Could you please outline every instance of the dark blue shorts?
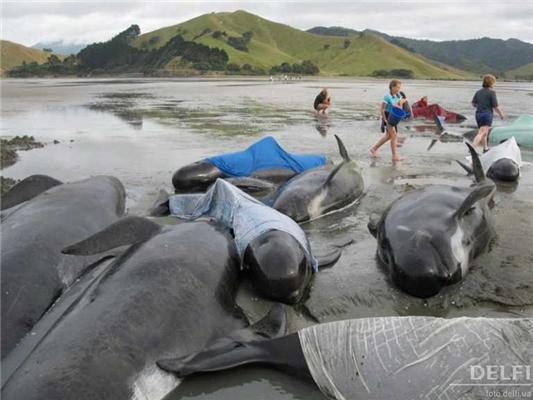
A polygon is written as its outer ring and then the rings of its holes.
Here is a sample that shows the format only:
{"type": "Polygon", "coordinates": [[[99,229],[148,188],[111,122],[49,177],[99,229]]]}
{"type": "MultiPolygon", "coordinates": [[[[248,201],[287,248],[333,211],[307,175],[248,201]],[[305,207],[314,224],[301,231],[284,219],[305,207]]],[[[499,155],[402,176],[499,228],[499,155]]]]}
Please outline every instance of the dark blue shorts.
{"type": "Polygon", "coordinates": [[[493,117],[493,113],[491,112],[476,112],[475,116],[478,128],[485,126],[489,126],[488,127],[492,126],[493,117]]]}

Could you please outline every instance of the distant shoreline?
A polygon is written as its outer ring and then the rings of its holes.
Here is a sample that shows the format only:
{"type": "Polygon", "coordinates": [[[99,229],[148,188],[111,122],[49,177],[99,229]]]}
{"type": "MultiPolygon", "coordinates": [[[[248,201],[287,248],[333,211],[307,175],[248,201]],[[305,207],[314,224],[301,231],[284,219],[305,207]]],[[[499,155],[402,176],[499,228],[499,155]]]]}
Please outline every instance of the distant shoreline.
{"type": "MultiPolygon", "coordinates": [[[[35,80],[39,79],[60,80],[76,79],[81,80],[116,79],[171,79],[210,80],[233,80],[270,82],[270,75],[253,75],[231,74],[162,74],[146,75],[139,73],[133,73],[129,74],[100,74],[83,76],[69,75],[60,76],[54,75],[45,76],[15,77],[2,76],[0,79],[5,81],[14,80],[35,80]]],[[[299,78],[290,78],[285,80],[279,76],[274,76],[273,83],[290,83],[308,81],[340,80],[388,81],[394,77],[380,77],[349,75],[304,75],[299,78]]],[[[426,82],[430,81],[447,82],[477,82],[478,79],[421,78],[420,78],[399,78],[403,81],[422,81],[426,82]]],[[[533,83],[533,81],[500,78],[498,82],[527,83],[533,83]]]]}

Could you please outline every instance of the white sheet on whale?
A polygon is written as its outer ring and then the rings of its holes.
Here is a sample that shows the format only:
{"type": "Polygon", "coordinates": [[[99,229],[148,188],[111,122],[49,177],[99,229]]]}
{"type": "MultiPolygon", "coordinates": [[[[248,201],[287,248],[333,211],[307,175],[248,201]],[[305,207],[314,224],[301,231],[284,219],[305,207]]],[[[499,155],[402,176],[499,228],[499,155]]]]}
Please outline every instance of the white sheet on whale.
{"type": "MultiPolygon", "coordinates": [[[[477,399],[485,397],[487,386],[481,385],[488,380],[472,381],[470,366],[485,368],[490,365],[505,366],[508,374],[511,365],[529,366],[533,373],[533,319],[511,319],[465,318],[446,319],[427,317],[381,317],[349,320],[316,325],[299,331],[299,337],[306,360],[315,382],[327,397],[341,400],[364,399],[372,400],[395,399],[477,399]]],[[[533,384],[525,375],[512,384],[533,384]]],[[[499,379],[488,383],[506,384],[510,382],[499,379]]]]}
{"type": "MultiPolygon", "coordinates": [[[[484,172],[486,173],[492,164],[498,160],[505,158],[510,159],[516,163],[520,167],[522,164],[521,154],[520,149],[514,137],[513,137],[500,144],[491,148],[488,152],[481,155],[480,159],[484,172]]],[[[471,157],[467,157],[467,158],[471,164],[471,157]]]]}

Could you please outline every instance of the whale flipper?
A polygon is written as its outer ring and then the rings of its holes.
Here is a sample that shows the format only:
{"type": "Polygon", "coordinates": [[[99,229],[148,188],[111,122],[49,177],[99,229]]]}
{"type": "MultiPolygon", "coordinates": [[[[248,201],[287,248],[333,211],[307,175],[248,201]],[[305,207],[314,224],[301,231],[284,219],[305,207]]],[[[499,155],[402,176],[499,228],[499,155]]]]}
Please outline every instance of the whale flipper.
{"type": "Polygon", "coordinates": [[[344,161],[349,161],[351,160],[349,156],[346,148],[339,136],[335,135],[334,135],[336,139],[339,149],[339,152],[344,161]]]}
{"type": "Polygon", "coordinates": [[[485,185],[477,187],[468,195],[459,208],[454,214],[454,217],[461,218],[467,214],[469,210],[473,207],[475,203],[484,198],[490,195],[495,189],[494,185],[485,185]]]}
{"type": "Polygon", "coordinates": [[[435,123],[437,127],[437,135],[441,135],[445,130],[443,126],[441,121],[437,115],[438,114],[434,114],[433,120],[435,123]]]}
{"type": "Polygon", "coordinates": [[[146,241],[161,230],[161,226],[154,222],[142,217],[130,216],[122,219],[110,225],[99,232],[79,242],[62,249],[62,254],[79,255],[89,255],[101,253],[121,246],[134,244],[146,241]]]}
{"type": "Polygon", "coordinates": [[[283,337],[287,332],[287,324],[285,307],[279,303],[275,303],[266,316],[254,324],[247,328],[238,330],[225,337],[217,339],[200,352],[184,357],[171,358],[159,360],[156,362],[159,367],[165,371],[175,373],[179,376],[185,376],[198,371],[212,371],[230,368],[251,362],[256,362],[259,354],[258,351],[253,344],[283,337]]]}
{"type": "Polygon", "coordinates": [[[3,210],[7,209],[27,201],[48,190],[51,188],[62,184],[62,182],[49,176],[43,175],[31,175],[15,185],[4,195],[2,197],[1,205],[0,209],[3,210]]]}
{"type": "Polygon", "coordinates": [[[474,173],[473,169],[470,166],[463,162],[459,160],[456,160],[457,163],[470,175],[474,173]]]}
{"type": "Polygon", "coordinates": [[[170,195],[163,189],[161,189],[157,198],[148,212],[148,215],[153,217],[166,216],[170,215],[169,203],[169,199],[170,195]]]}
{"type": "Polygon", "coordinates": [[[327,252],[319,255],[314,255],[318,263],[318,268],[321,269],[328,268],[334,266],[340,258],[342,254],[342,250],[337,247],[331,247],[327,252]]]}
{"type": "Polygon", "coordinates": [[[339,164],[331,171],[326,180],[322,185],[319,190],[321,190],[329,185],[329,184],[333,179],[338,172],[342,169],[342,167],[346,165],[346,161],[344,161],[339,164]]]}

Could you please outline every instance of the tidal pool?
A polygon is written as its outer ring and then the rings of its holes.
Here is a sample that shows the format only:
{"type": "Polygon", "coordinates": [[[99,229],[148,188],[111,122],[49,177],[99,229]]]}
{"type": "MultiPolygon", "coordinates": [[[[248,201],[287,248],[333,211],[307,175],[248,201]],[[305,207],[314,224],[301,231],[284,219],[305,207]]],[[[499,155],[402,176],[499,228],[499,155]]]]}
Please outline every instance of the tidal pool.
{"type": "MultiPolygon", "coordinates": [[[[336,266],[316,274],[307,302],[288,309],[290,331],[319,322],[371,316],[426,315],[445,317],[472,316],[533,316],[533,152],[522,150],[524,164],[519,184],[499,185],[494,207],[497,235],[488,252],[476,259],[465,279],[428,300],[415,299],[395,289],[377,264],[375,256],[376,243],[366,227],[369,217],[382,211],[393,199],[414,187],[439,183],[468,186],[472,181],[454,161],[467,156],[466,145],[453,140],[438,142],[428,151],[435,130],[431,123],[420,121],[403,123],[399,131],[404,141],[400,150],[406,161],[392,165],[388,146],[383,148],[377,161],[369,159],[368,149],[379,136],[378,107],[388,83],[383,80],[355,80],[343,79],[272,82],[263,79],[219,80],[167,79],[67,79],[63,80],[3,80],[0,137],[8,139],[15,136],[30,135],[47,146],[19,153],[19,162],[1,171],[4,177],[21,179],[31,174],[47,174],[65,181],[82,179],[92,175],[107,174],[119,177],[127,188],[129,213],[143,215],[162,187],[171,192],[171,175],[178,167],[211,155],[243,149],[264,135],[272,135],[290,152],[322,152],[335,161],[340,160],[333,134],[339,135],[345,143],[352,158],[358,161],[366,181],[366,193],[356,205],[303,225],[315,248],[319,249],[336,240],[353,239],[336,266]],[[322,87],[331,88],[333,106],[328,118],[317,118],[310,109],[315,96],[322,87]]],[[[324,399],[314,385],[262,367],[246,367],[187,379],[168,399],[324,399]]],[[[450,128],[464,133],[476,127],[470,102],[479,82],[407,81],[403,87],[412,102],[423,95],[449,109],[466,115],[468,120],[450,128]]],[[[510,120],[533,111],[533,85],[501,82],[496,87],[500,103],[510,120]]],[[[269,308],[270,303],[259,298],[244,281],[237,300],[252,321],[259,319],[269,308]]]]}

